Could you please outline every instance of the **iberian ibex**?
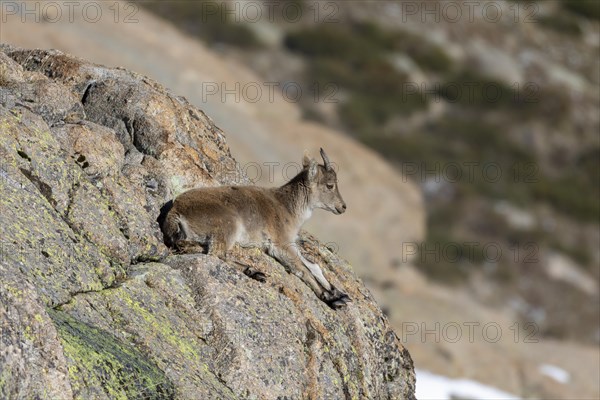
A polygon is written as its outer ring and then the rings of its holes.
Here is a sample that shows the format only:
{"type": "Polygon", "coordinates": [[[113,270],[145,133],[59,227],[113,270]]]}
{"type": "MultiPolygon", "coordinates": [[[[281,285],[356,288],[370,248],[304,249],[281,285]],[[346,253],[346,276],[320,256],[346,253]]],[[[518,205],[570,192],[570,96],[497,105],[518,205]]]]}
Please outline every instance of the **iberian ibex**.
{"type": "MultiPolygon", "coordinates": [[[[197,248],[199,244],[209,254],[224,258],[228,250],[236,243],[243,247],[258,247],[277,260],[289,271],[295,274],[311,287],[318,297],[334,308],[344,307],[350,300],[348,296],[331,285],[325,277],[319,265],[308,260],[302,255],[297,244],[299,230],[315,208],[321,208],[339,215],[346,211],[346,205],[339,192],[337,184],[337,176],[325,152],[321,149],[324,165],[304,154],[302,171],[283,186],[275,188],[265,188],[253,186],[227,186],[191,189],[176,198],[164,221],[163,230],[166,244],[184,252],[186,248],[197,248]]],[[[259,272],[256,279],[263,280],[265,276],[259,272]]]]}

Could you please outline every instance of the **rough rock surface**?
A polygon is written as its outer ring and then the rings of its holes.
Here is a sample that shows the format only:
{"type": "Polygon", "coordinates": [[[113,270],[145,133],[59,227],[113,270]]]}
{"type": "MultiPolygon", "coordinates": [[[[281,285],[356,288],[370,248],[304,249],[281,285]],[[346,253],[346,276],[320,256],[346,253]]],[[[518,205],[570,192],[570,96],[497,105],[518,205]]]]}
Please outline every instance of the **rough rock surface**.
{"type": "Polygon", "coordinates": [[[305,233],[302,242],[306,255],[322,265],[329,280],[353,298],[351,306],[336,312],[317,299],[311,290],[272,259],[254,250],[234,248],[233,259],[261,270],[269,276],[264,284],[245,277],[238,265],[204,255],[171,255],[164,245],[157,221],[162,205],[187,188],[244,181],[241,170],[229,151],[223,134],[206,115],[152,81],[131,72],[94,65],[56,51],[32,51],[0,46],[0,374],[0,398],[83,398],[306,399],[396,399],[414,397],[414,374],[411,360],[372,297],[345,261],[305,233]]]}

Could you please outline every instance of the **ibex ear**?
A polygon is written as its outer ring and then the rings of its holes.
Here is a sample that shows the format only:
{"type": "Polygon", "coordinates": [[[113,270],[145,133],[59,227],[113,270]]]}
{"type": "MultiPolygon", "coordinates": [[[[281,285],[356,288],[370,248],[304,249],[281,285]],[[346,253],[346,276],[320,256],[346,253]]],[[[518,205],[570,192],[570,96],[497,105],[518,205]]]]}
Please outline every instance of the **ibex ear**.
{"type": "Polygon", "coordinates": [[[311,160],[311,158],[309,154],[308,150],[305,150],[304,152],[302,164],[303,166],[303,168],[307,168],[310,164],[311,160]]]}
{"type": "Polygon", "coordinates": [[[314,159],[310,159],[309,161],[308,170],[308,177],[310,181],[312,181],[316,178],[318,170],[318,164],[314,159]]]}

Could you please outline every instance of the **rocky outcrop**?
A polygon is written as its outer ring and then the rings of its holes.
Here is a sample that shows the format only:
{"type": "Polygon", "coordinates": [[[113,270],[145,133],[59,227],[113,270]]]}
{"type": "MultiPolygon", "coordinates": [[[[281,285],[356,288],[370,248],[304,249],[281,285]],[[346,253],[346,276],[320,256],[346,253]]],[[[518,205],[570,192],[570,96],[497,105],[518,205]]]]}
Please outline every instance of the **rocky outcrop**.
{"type": "Polygon", "coordinates": [[[329,280],[353,298],[351,306],[336,312],[317,299],[311,290],[272,259],[254,250],[235,248],[232,259],[262,271],[268,276],[266,284],[247,278],[238,265],[205,255],[172,255],[164,245],[157,220],[162,206],[183,190],[199,186],[248,183],[229,151],[223,134],[204,113],[150,80],[129,71],[94,65],[56,51],[30,51],[5,46],[0,48],[0,236],[0,341],[0,398],[83,398],[312,399],[394,399],[414,397],[414,374],[411,360],[372,297],[347,263],[306,233],[301,238],[306,255],[322,265],[329,280]]]}

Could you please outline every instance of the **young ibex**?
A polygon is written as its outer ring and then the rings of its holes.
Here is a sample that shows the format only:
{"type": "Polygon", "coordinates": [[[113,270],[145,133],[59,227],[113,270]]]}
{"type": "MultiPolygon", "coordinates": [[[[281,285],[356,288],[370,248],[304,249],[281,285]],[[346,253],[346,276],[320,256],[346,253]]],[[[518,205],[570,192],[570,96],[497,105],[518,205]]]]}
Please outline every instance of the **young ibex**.
{"type": "MultiPolygon", "coordinates": [[[[305,153],[302,171],[283,186],[276,188],[264,188],[252,186],[229,186],[193,189],[182,194],[176,198],[164,221],[163,230],[167,245],[183,251],[187,248],[198,248],[199,243],[209,254],[224,258],[228,250],[236,243],[244,247],[258,247],[277,260],[289,271],[294,273],[310,286],[319,298],[334,308],[341,308],[351,300],[348,296],[331,285],[325,277],[319,265],[311,262],[302,256],[296,242],[300,228],[315,208],[321,208],[339,215],[346,211],[346,205],[338,190],[336,174],[325,152],[320,149],[324,164],[320,165],[305,153]]],[[[257,279],[264,280],[264,274],[255,273],[257,279]]]]}

